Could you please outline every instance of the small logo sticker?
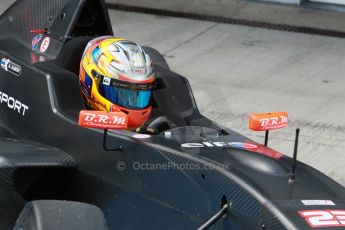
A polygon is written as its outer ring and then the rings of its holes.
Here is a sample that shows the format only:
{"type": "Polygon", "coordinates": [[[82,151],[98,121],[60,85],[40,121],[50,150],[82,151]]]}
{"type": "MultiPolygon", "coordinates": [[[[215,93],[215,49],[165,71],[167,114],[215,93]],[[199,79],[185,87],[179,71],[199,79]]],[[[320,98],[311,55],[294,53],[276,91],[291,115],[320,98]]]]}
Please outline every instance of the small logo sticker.
{"type": "Polygon", "coordinates": [[[20,76],[21,74],[22,69],[19,65],[14,63],[8,59],[4,58],[1,61],[1,68],[2,68],[6,71],[11,73],[17,76],[20,76]]]}
{"type": "Polygon", "coordinates": [[[236,148],[249,149],[254,149],[258,148],[258,146],[253,144],[240,142],[230,142],[229,145],[236,148]]]}
{"type": "Polygon", "coordinates": [[[49,48],[50,43],[50,39],[51,38],[47,37],[42,41],[40,48],[40,52],[43,53],[49,48]]]}
{"type": "Polygon", "coordinates": [[[104,77],[103,80],[103,84],[109,86],[111,81],[112,80],[108,77],[104,77]]]}
{"type": "Polygon", "coordinates": [[[301,200],[302,203],[307,206],[312,205],[325,205],[323,206],[329,205],[333,206],[336,204],[333,201],[329,200],[301,200]]]}
{"type": "Polygon", "coordinates": [[[134,73],[138,74],[143,75],[147,72],[146,71],[144,68],[134,68],[133,72],[134,70],[134,73]]]}
{"type": "Polygon", "coordinates": [[[38,34],[34,36],[32,40],[32,50],[37,50],[39,43],[41,40],[43,36],[42,34],[38,34]]]}
{"type": "Polygon", "coordinates": [[[135,134],[134,133],[133,138],[140,139],[146,139],[151,137],[151,135],[147,134],[135,134]]]}
{"type": "Polygon", "coordinates": [[[240,142],[228,142],[230,143],[222,142],[204,142],[200,143],[185,143],[180,146],[182,147],[189,148],[212,147],[231,147],[245,149],[254,149],[258,148],[258,146],[253,144],[240,142]]]}

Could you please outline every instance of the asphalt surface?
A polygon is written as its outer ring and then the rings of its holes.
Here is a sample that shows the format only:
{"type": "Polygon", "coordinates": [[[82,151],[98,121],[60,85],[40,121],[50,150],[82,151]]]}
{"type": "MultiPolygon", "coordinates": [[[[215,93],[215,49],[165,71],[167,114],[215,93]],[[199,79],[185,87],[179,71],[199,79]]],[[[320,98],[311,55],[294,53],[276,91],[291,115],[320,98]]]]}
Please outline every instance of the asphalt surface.
{"type": "Polygon", "coordinates": [[[130,6],[135,6],[158,9],[173,11],[177,12],[192,13],[203,15],[219,16],[227,18],[251,20],[279,24],[283,24],[332,30],[345,31],[345,26],[344,22],[345,16],[344,12],[345,8],[333,5],[321,4],[313,4],[308,1],[302,1],[305,3],[301,6],[275,3],[268,4],[263,1],[251,0],[168,0],[147,0],[143,1],[133,0],[106,0],[107,3],[118,4],[122,4],[130,6]],[[323,9],[335,9],[333,10],[325,10],[323,9]]]}
{"type": "Polygon", "coordinates": [[[0,14],[2,14],[2,12],[6,9],[14,2],[16,1],[13,0],[1,0],[0,3],[0,14]]]}
{"type": "MultiPolygon", "coordinates": [[[[263,142],[264,133],[251,132],[248,128],[248,113],[255,112],[288,111],[290,125],[282,130],[270,132],[269,146],[278,150],[287,155],[292,156],[295,128],[301,128],[298,159],[318,169],[345,186],[345,76],[345,60],[342,56],[345,52],[345,40],[343,39],[286,32],[224,24],[123,12],[117,11],[109,11],[116,35],[135,41],[140,44],[154,47],[164,55],[172,70],[188,78],[190,82],[200,110],[203,114],[215,121],[248,136],[257,141],[263,142]]],[[[11,0],[1,0],[0,11],[9,4],[11,0]]]]}

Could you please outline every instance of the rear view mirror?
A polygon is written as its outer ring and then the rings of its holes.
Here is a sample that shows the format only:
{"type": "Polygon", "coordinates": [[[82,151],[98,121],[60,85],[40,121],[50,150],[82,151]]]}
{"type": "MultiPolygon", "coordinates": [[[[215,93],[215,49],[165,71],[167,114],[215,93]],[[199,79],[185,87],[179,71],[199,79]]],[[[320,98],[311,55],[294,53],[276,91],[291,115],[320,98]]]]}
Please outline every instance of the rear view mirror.
{"type": "Polygon", "coordinates": [[[250,114],[249,121],[249,127],[251,130],[258,131],[266,131],[283,128],[287,126],[288,122],[288,114],[285,112],[272,112],[270,113],[254,113],[250,114]]]}
{"type": "Polygon", "coordinates": [[[126,129],[128,125],[128,118],[127,114],[120,112],[110,112],[100,111],[82,110],[79,114],[79,126],[90,128],[105,129],[126,129]]]}

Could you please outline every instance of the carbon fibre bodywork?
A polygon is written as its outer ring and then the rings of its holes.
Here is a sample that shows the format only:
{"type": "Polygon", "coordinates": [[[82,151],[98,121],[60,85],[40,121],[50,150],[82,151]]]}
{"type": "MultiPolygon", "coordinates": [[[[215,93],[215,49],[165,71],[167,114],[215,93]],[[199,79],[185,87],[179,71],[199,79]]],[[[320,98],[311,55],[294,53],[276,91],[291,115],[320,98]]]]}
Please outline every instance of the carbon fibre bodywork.
{"type": "Polygon", "coordinates": [[[153,97],[152,121],[162,118],[170,121],[169,130],[146,139],[135,138],[135,133],[127,131],[114,131],[109,134],[109,146],[122,146],[123,152],[113,152],[103,151],[102,144],[103,131],[82,128],[77,125],[78,113],[84,108],[78,80],[78,67],[82,53],[88,41],[97,36],[113,34],[108,14],[103,0],[51,0],[28,0],[17,2],[0,17],[0,30],[7,32],[0,35],[0,60],[6,59],[20,66],[20,75],[8,71],[8,66],[0,68],[0,223],[1,229],[12,229],[19,212],[28,201],[43,199],[71,200],[94,204],[103,210],[110,229],[195,229],[216,212],[227,202],[230,206],[228,214],[214,225],[212,229],[308,229],[309,225],[297,212],[303,210],[328,210],[330,206],[317,205],[305,206],[300,200],[331,200],[335,204],[332,209],[345,210],[345,189],[333,180],[301,162],[297,163],[295,183],[288,183],[292,160],[233,131],[217,125],[199,113],[188,80],[170,70],[158,52],[146,46],[146,51],[153,57],[157,84],[153,97]],[[49,37],[50,43],[45,53],[33,48],[32,40],[34,35],[29,32],[33,29],[47,30],[42,39],[49,37]],[[245,148],[243,143],[253,145],[257,148],[245,148]]]}

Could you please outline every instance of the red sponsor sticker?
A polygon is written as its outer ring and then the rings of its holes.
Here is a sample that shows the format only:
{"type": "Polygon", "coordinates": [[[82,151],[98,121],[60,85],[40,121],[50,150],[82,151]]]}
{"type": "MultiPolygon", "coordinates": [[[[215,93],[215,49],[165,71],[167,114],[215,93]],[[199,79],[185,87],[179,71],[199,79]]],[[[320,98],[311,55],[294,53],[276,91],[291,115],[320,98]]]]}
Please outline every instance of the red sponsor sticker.
{"type": "Polygon", "coordinates": [[[309,226],[313,228],[330,227],[345,227],[345,210],[306,210],[302,211],[298,211],[299,215],[304,218],[309,225],[309,226]]]}
{"type": "Polygon", "coordinates": [[[47,37],[42,41],[40,48],[40,52],[43,53],[48,49],[50,43],[50,39],[51,38],[47,37]]]}
{"type": "Polygon", "coordinates": [[[38,45],[41,40],[43,36],[42,34],[38,34],[34,36],[32,40],[32,49],[35,50],[37,49],[38,45]]]}
{"type": "Polygon", "coordinates": [[[114,112],[96,111],[82,110],[79,114],[79,126],[90,128],[107,129],[126,129],[128,125],[128,117],[125,113],[119,112],[114,112]]]}
{"type": "Polygon", "coordinates": [[[286,127],[288,123],[288,114],[285,112],[273,112],[271,113],[256,113],[250,114],[249,123],[249,127],[251,130],[258,131],[264,131],[278,129],[286,127]]]}
{"type": "Polygon", "coordinates": [[[144,68],[135,68],[134,71],[134,73],[139,74],[145,74],[145,72],[146,72],[144,68]]]}
{"type": "Polygon", "coordinates": [[[279,152],[276,151],[265,146],[261,145],[259,145],[257,149],[256,148],[254,152],[261,154],[266,156],[277,160],[283,158],[284,155],[279,152]]]}

